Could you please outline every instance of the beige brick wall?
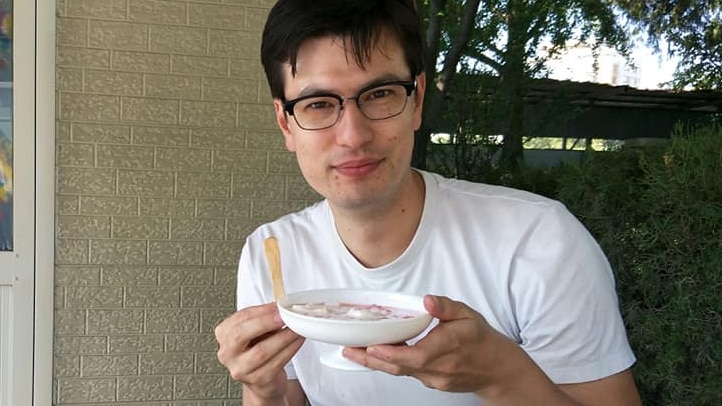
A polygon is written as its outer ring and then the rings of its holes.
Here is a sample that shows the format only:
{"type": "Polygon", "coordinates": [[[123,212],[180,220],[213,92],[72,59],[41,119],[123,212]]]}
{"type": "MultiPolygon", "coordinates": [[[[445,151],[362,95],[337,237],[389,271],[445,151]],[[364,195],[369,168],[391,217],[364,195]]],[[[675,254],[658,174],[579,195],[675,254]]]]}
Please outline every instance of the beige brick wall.
{"type": "Polygon", "coordinates": [[[57,41],[57,255],[56,259],[54,379],[53,397],[55,405],[236,405],[241,391],[216,360],[213,327],[234,309],[235,264],[245,236],[260,223],[304,206],[317,198],[301,178],[292,155],[284,151],[282,139],[274,123],[269,94],[258,59],[260,32],[272,0],[58,0],[57,41]]]}

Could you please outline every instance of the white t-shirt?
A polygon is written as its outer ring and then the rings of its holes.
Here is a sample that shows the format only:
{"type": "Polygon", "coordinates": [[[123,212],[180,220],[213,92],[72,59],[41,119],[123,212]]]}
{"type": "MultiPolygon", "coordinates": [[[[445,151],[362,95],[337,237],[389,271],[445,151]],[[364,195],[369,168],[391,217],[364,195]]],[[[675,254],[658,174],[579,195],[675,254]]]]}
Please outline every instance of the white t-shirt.
{"type": "MultiPolygon", "coordinates": [[[[603,252],[582,224],[559,202],[519,190],[449,179],[427,172],[421,172],[427,187],[423,215],[415,236],[405,252],[391,263],[374,269],[365,268],[346,249],[335,228],[331,211],[326,200],[260,227],[248,237],[240,258],[237,295],[239,308],[273,301],[270,277],[263,251],[263,239],[273,234],[279,241],[286,292],[337,287],[387,290],[417,295],[431,294],[443,295],[465,303],[483,315],[491,326],[518,343],[555,383],[574,383],[596,380],[627,369],[635,362],[619,311],[613,275],[603,252]]],[[[318,355],[335,347],[307,340],[286,369],[290,379],[297,378],[312,404],[321,406],[368,405],[460,406],[483,404],[475,395],[446,393],[428,388],[413,378],[392,376],[381,372],[345,372],[322,365],[318,355]]]]}

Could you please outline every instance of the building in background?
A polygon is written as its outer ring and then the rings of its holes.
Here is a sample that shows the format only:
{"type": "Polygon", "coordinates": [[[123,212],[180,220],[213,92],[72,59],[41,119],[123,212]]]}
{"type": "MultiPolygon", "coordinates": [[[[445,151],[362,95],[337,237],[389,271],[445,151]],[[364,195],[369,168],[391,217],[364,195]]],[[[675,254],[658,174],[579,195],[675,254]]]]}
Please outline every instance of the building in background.
{"type": "Polygon", "coordinates": [[[640,88],[643,67],[637,63],[633,66],[613,48],[603,45],[595,49],[591,45],[583,43],[571,44],[561,53],[550,60],[547,65],[549,69],[549,78],[557,80],[571,80],[577,82],[589,82],[619,86],[623,85],[640,88]]]}
{"type": "Polygon", "coordinates": [[[550,79],[561,80],[569,80],[577,82],[587,82],[617,86],[628,86],[640,89],[667,89],[671,87],[668,83],[672,80],[675,69],[677,65],[677,60],[661,51],[655,51],[639,41],[630,50],[631,60],[628,60],[613,48],[603,45],[595,50],[590,44],[582,43],[570,43],[567,48],[546,63],[550,79]]]}

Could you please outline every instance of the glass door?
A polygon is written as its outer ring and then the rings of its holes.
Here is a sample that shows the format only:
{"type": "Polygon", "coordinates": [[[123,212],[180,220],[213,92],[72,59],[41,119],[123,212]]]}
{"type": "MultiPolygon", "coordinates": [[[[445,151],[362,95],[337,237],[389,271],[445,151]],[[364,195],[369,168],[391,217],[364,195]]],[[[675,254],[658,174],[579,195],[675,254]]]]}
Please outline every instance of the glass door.
{"type": "Polygon", "coordinates": [[[16,309],[13,290],[14,278],[14,260],[13,255],[14,241],[13,218],[13,176],[14,172],[13,153],[13,32],[12,24],[13,16],[12,0],[0,0],[0,405],[11,404],[13,399],[10,393],[12,385],[11,377],[14,372],[13,363],[13,349],[12,342],[14,329],[11,314],[16,309]]]}
{"type": "Polygon", "coordinates": [[[13,109],[13,31],[12,27],[13,13],[12,0],[0,0],[0,251],[13,251],[13,245],[13,132],[12,125],[13,109]]]}

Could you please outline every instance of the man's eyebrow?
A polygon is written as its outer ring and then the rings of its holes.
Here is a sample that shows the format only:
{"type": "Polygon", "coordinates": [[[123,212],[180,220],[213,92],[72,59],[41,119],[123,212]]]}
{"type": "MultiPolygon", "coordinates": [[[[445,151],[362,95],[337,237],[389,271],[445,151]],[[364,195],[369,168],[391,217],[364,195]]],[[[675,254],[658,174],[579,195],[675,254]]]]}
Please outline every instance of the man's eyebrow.
{"type": "MultiPolygon", "coordinates": [[[[408,78],[401,78],[398,74],[390,73],[386,73],[368,81],[359,86],[356,92],[360,91],[378,84],[382,84],[386,82],[404,80],[408,80],[408,78]]],[[[295,97],[293,99],[310,96],[321,95],[326,95],[337,94],[337,93],[329,89],[317,87],[312,85],[301,90],[301,92],[295,97]]],[[[356,94],[352,95],[348,97],[356,96],[356,94]]]]}
{"type": "Polygon", "coordinates": [[[375,85],[393,81],[408,80],[408,78],[402,77],[397,74],[393,73],[386,73],[367,82],[360,87],[357,91],[371,87],[375,85]]]}
{"type": "Polygon", "coordinates": [[[303,89],[294,99],[296,98],[300,98],[309,96],[320,95],[326,95],[335,94],[333,91],[313,86],[311,86],[303,89]]]}

